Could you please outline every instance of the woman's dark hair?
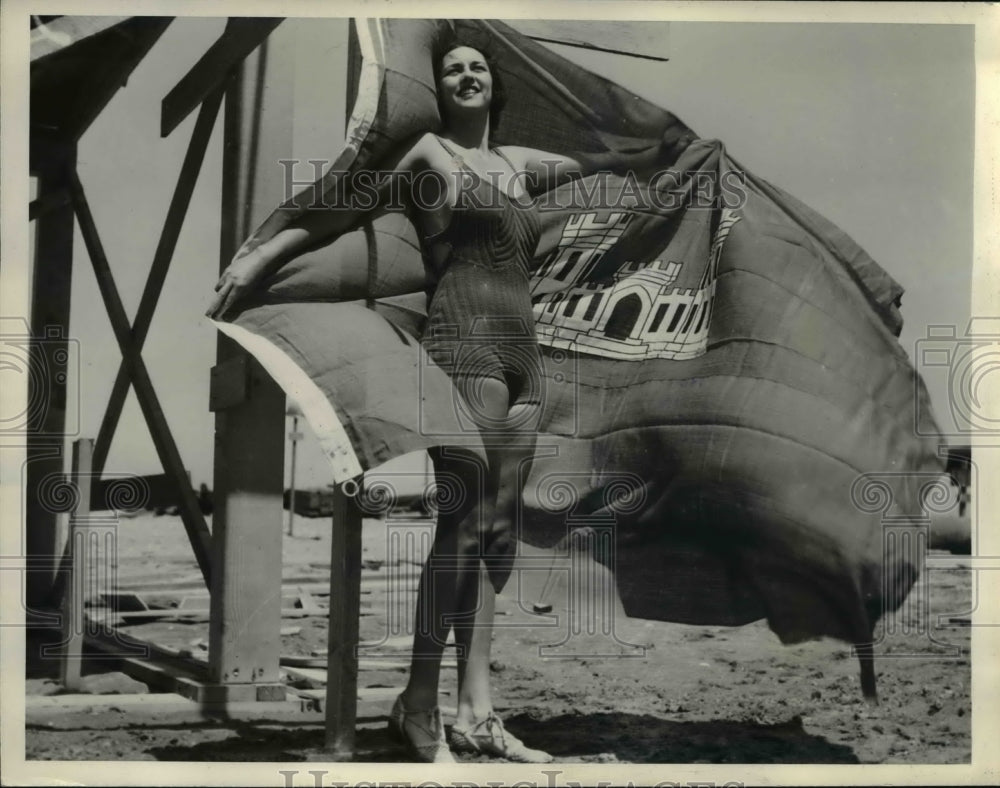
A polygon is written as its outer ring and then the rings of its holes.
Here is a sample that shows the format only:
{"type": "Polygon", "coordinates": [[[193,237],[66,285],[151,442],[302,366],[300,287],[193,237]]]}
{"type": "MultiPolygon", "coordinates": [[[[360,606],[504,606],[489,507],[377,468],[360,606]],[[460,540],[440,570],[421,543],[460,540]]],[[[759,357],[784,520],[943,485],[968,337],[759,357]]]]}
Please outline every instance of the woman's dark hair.
{"type": "MultiPolygon", "coordinates": [[[[491,137],[499,124],[500,115],[507,101],[506,91],[495,59],[491,53],[481,43],[450,35],[438,40],[432,52],[432,58],[434,85],[436,93],[440,82],[443,59],[450,52],[459,47],[469,47],[482,54],[492,78],[492,94],[489,112],[489,129],[491,137]]],[[[437,94],[439,115],[444,123],[445,117],[441,102],[441,96],[437,94]]]]}

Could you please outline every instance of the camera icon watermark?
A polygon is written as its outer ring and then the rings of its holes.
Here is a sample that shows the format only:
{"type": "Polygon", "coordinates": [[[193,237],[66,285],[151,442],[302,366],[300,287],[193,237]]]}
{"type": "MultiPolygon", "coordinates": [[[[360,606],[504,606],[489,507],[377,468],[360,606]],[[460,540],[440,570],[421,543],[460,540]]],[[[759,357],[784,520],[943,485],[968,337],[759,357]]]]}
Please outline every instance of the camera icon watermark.
{"type": "Polygon", "coordinates": [[[360,642],[355,649],[358,657],[393,660],[413,658],[408,649],[419,626],[421,635],[431,638],[436,630],[430,619],[434,596],[425,597],[423,615],[417,615],[419,579],[432,550],[437,519],[465,508],[471,500],[482,496],[482,490],[471,488],[457,474],[425,466],[423,470],[393,471],[376,470],[366,474],[363,485],[345,484],[345,493],[353,498],[364,517],[381,519],[384,554],[378,559],[382,567],[375,596],[385,605],[379,611],[377,603],[373,611],[380,619],[383,629],[377,637],[360,642]]]}
{"type": "Polygon", "coordinates": [[[1000,398],[1000,358],[1000,317],[973,317],[962,336],[954,325],[928,325],[927,336],[916,341],[915,360],[924,380],[939,379],[945,383],[948,393],[948,411],[935,413],[938,430],[929,409],[929,400],[917,391],[914,429],[918,435],[950,437],[965,437],[974,434],[1000,435],[1000,408],[990,408],[990,399],[1000,398]]]}
{"type": "Polygon", "coordinates": [[[82,505],[81,487],[90,491],[90,500],[86,502],[87,510],[109,512],[116,516],[134,514],[147,508],[151,496],[150,485],[146,478],[127,473],[75,474],[59,472],[46,475],[40,482],[37,489],[38,503],[43,510],[55,514],[73,514],[82,505]]]}
{"type": "Polygon", "coordinates": [[[935,531],[942,519],[954,516],[959,504],[953,485],[945,475],[928,472],[885,472],[863,474],[856,479],[851,491],[852,504],[862,513],[879,517],[882,554],[881,608],[868,611],[875,619],[872,646],[879,657],[959,660],[963,656],[961,647],[949,640],[949,622],[959,611],[951,611],[951,616],[937,609],[941,602],[932,598],[930,571],[941,568],[932,553],[935,531]]]}
{"type": "Polygon", "coordinates": [[[70,472],[52,472],[43,477],[35,489],[37,509],[66,519],[65,543],[55,543],[56,554],[29,557],[24,548],[21,567],[12,562],[12,568],[22,572],[33,567],[52,571],[52,586],[49,592],[49,608],[35,610],[23,596],[20,606],[25,615],[23,623],[15,618],[1,626],[23,626],[31,621],[53,625],[60,629],[62,638],[44,645],[39,652],[40,658],[57,660],[78,679],[84,640],[91,641],[98,647],[86,658],[105,660],[148,656],[148,647],[131,640],[117,629],[119,622],[125,623],[135,608],[129,605],[128,594],[118,593],[118,573],[121,518],[142,511],[150,501],[150,486],[145,478],[129,473],[96,473],[76,467],[85,443],[88,456],[93,442],[82,438],[74,443],[74,470],[70,472]]]}
{"type": "Polygon", "coordinates": [[[536,560],[534,568],[547,570],[544,583],[531,608],[536,615],[552,613],[554,628],[563,636],[560,641],[539,645],[539,657],[544,658],[568,658],[589,657],[612,658],[645,657],[645,647],[628,642],[618,630],[619,610],[616,574],[619,570],[617,548],[622,520],[635,517],[647,502],[647,485],[639,475],[623,471],[602,473],[597,480],[590,473],[555,471],[539,475],[528,495],[543,512],[563,517],[566,532],[548,559],[536,560]],[[561,586],[564,610],[556,615],[552,600],[557,586],[561,586]]]}
{"type": "Polygon", "coordinates": [[[477,317],[466,330],[456,323],[430,326],[424,342],[429,352],[421,355],[419,375],[420,395],[420,427],[422,434],[443,437],[477,434],[487,437],[540,430],[542,415],[556,407],[560,413],[571,414],[570,434],[575,434],[579,416],[579,393],[578,356],[573,345],[562,348],[542,348],[536,340],[532,321],[520,316],[477,317]],[[431,364],[443,370],[453,383],[452,427],[442,429],[429,408],[431,386],[427,384],[431,364]],[[501,414],[494,413],[485,390],[488,380],[500,379],[508,386],[510,402],[521,405],[501,414]]]}
{"type": "MultiPolygon", "coordinates": [[[[614,571],[616,567],[615,548],[619,515],[635,514],[646,499],[641,478],[628,474],[604,475],[599,489],[582,498],[577,491],[588,486],[590,474],[546,474],[534,487],[532,495],[548,512],[565,514],[566,536],[552,551],[521,553],[513,557],[510,618],[499,618],[490,624],[495,629],[523,629],[545,632],[538,650],[540,658],[607,657],[644,657],[644,647],[627,642],[616,629],[619,613],[614,571]],[[543,611],[536,602],[550,599],[560,600],[543,611]]],[[[485,493],[470,483],[471,474],[462,475],[437,472],[374,472],[366,476],[363,489],[351,489],[363,514],[382,520],[384,550],[373,611],[385,626],[379,636],[357,644],[358,656],[394,660],[414,657],[408,649],[414,636],[441,640],[440,647],[456,645],[450,637],[450,612],[435,619],[435,576],[456,571],[462,556],[453,547],[435,545],[435,519],[464,509],[485,493]],[[418,591],[421,575],[426,585],[423,598],[418,591]],[[428,562],[434,549],[438,551],[433,565],[428,562]]]]}
{"type": "Polygon", "coordinates": [[[72,436],[78,434],[80,422],[79,381],[80,361],[79,342],[67,336],[61,326],[47,326],[39,336],[33,336],[27,322],[22,318],[3,317],[0,321],[0,386],[9,394],[26,385],[26,399],[5,395],[0,413],[0,434],[29,433],[35,435],[72,436]],[[51,423],[49,417],[54,411],[62,411],[66,416],[51,423]]]}

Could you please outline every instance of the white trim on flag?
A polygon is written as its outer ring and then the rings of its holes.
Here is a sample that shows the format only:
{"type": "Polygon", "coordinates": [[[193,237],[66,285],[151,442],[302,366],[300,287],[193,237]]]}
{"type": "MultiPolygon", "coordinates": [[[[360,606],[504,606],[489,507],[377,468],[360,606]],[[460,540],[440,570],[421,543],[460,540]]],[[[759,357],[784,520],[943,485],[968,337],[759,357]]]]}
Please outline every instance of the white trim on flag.
{"type": "Polygon", "coordinates": [[[252,354],[285,392],[287,396],[296,401],[316,436],[323,452],[330,464],[334,482],[340,484],[361,474],[363,470],[342,423],[328,398],[312,379],[279,347],[263,337],[253,333],[238,325],[212,320],[217,329],[236,341],[248,352],[252,354]]]}

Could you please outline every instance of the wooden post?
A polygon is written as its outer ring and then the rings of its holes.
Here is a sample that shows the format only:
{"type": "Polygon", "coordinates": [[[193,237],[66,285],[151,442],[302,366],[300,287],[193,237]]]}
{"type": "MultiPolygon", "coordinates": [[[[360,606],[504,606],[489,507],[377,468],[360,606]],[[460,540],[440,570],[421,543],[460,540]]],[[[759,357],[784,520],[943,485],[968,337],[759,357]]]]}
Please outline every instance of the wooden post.
{"type": "Polygon", "coordinates": [[[39,374],[29,376],[29,409],[23,427],[27,437],[25,507],[26,526],[25,547],[28,564],[26,576],[26,599],[29,623],[44,609],[58,609],[58,601],[51,596],[65,535],[59,531],[66,526],[54,507],[46,503],[40,489],[43,479],[65,471],[64,443],[67,433],[74,435],[79,427],[79,401],[67,398],[68,377],[77,371],[55,363],[60,359],[78,360],[69,331],[75,219],[72,206],[65,199],[69,173],[76,164],[76,147],[74,143],[33,139],[31,143],[31,172],[38,177],[38,199],[52,205],[35,223],[34,267],[30,317],[29,366],[39,374]]]}
{"type": "Polygon", "coordinates": [[[89,587],[86,544],[88,516],[90,512],[92,470],[93,439],[79,439],[73,443],[71,482],[79,498],[70,518],[68,545],[70,566],[63,610],[62,629],[63,650],[60,662],[60,678],[65,689],[72,691],[80,690],[81,684],[82,653],[84,641],[84,604],[86,592],[89,587]]]}
{"type": "Polygon", "coordinates": [[[358,645],[360,606],[362,512],[357,504],[361,493],[360,483],[349,481],[334,488],[334,504],[331,545],[331,565],[328,640],[328,669],[326,695],[326,748],[335,759],[349,760],[354,752],[357,705],[358,645]]]}
{"type": "Polygon", "coordinates": [[[289,436],[291,443],[290,470],[290,480],[288,514],[288,536],[294,536],[294,522],[296,499],[296,465],[297,443],[303,436],[298,430],[298,416],[294,414],[292,430],[289,436]]]}
{"type": "MultiPolygon", "coordinates": [[[[357,688],[360,603],[362,514],[359,505],[363,481],[363,477],[334,487],[331,551],[330,601],[328,625],[328,652],[325,718],[325,748],[333,760],[351,760],[354,754],[357,711],[357,688]]],[[[348,26],[348,62],[345,115],[345,130],[349,123],[350,109],[356,101],[358,77],[359,47],[353,19],[348,26]]]]}
{"type": "MultiPolygon", "coordinates": [[[[284,689],[279,677],[282,557],[283,464],[285,432],[285,395],[263,369],[231,340],[220,335],[213,379],[213,409],[216,413],[214,473],[213,561],[209,650],[209,678],[216,686],[216,701],[283,699],[284,689]],[[227,392],[223,402],[215,392],[227,392]]],[[[293,41],[281,41],[273,47],[268,39],[244,63],[227,83],[225,103],[222,211],[222,270],[227,266],[243,239],[283,199],[283,173],[277,162],[291,152],[294,86],[293,41]]],[[[271,37],[287,37],[290,28],[280,26],[271,37]]]]}

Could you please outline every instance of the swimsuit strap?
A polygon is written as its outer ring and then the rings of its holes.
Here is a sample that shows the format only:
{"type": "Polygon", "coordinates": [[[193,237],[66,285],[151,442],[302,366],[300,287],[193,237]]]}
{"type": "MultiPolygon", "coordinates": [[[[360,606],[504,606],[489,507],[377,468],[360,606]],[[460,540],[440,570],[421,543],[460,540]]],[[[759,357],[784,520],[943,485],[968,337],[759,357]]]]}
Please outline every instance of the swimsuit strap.
{"type": "MultiPolygon", "coordinates": [[[[441,137],[435,134],[435,137],[448,154],[461,163],[462,167],[470,172],[480,180],[485,180],[473,169],[466,163],[463,157],[459,154],[441,137]]],[[[517,168],[505,154],[498,148],[490,148],[490,151],[498,155],[509,165],[516,176],[518,172],[517,168]]],[[[500,192],[509,198],[509,195],[502,191],[500,192]]],[[[489,185],[494,186],[490,181],[489,185]]]]}
{"type": "Polygon", "coordinates": [[[457,160],[461,162],[462,166],[469,169],[463,158],[441,137],[435,134],[435,138],[446,151],[450,155],[457,160]]]}

